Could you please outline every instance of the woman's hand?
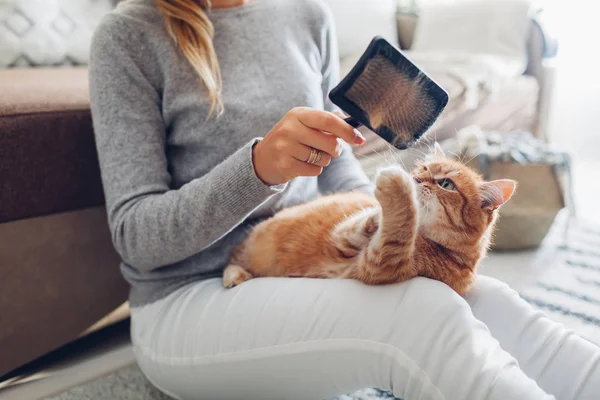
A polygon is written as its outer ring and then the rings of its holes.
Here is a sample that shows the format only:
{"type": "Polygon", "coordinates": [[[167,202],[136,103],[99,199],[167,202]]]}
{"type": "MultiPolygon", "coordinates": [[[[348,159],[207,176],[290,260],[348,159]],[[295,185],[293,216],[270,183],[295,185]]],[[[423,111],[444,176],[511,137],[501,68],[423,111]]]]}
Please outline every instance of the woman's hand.
{"type": "Polygon", "coordinates": [[[355,129],[336,114],[304,107],[297,107],[288,112],[259,143],[254,146],[253,153],[253,163],[256,174],[265,184],[272,185],[285,183],[298,176],[318,176],[323,171],[323,167],[329,165],[332,157],[340,157],[342,150],[341,139],[352,145],[362,145],[365,141],[364,137],[355,129]],[[314,149],[321,152],[317,162],[311,159],[311,152],[314,149]]]}

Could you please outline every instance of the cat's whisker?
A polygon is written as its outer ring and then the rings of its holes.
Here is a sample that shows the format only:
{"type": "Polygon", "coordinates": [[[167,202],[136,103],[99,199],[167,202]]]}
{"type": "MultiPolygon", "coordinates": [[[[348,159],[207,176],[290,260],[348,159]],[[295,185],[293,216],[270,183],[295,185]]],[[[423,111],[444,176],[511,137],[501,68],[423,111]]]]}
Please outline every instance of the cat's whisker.
{"type": "Polygon", "coordinates": [[[411,149],[416,152],[421,154],[423,158],[427,157],[428,155],[427,153],[423,151],[416,148],[411,149]]]}
{"type": "MultiPolygon", "coordinates": [[[[459,149],[463,149],[464,148],[464,144],[462,138],[460,137],[458,129],[455,129],[456,134],[456,138],[459,145],[459,149]]],[[[464,163],[464,158],[466,157],[466,153],[465,152],[461,152],[459,159],[459,162],[464,163]]]]}
{"type": "Polygon", "coordinates": [[[394,164],[399,164],[400,158],[398,154],[396,152],[396,148],[394,147],[390,144],[386,142],[386,148],[388,156],[391,158],[394,164]]]}
{"type": "Polygon", "coordinates": [[[432,148],[430,143],[429,142],[429,138],[425,141],[424,142],[424,143],[427,147],[428,148],[428,152],[430,153],[432,152],[432,148]]]}
{"type": "Polygon", "coordinates": [[[363,158],[367,159],[371,161],[376,161],[374,157],[371,155],[355,153],[353,154],[358,158],[363,158]]]}
{"type": "Polygon", "coordinates": [[[395,165],[399,164],[399,163],[395,156],[389,152],[389,150],[385,153],[387,153],[388,160],[391,160],[390,165],[395,165]]]}
{"type": "Polygon", "coordinates": [[[403,157],[398,157],[398,160],[404,169],[404,170],[408,171],[408,170],[402,158],[403,157]]]}
{"type": "Polygon", "coordinates": [[[427,154],[422,150],[417,147],[414,147],[409,150],[412,152],[414,152],[419,153],[423,155],[427,154]]]}
{"type": "Polygon", "coordinates": [[[463,164],[467,165],[474,159],[478,157],[482,154],[484,153],[480,152],[478,153],[469,159],[467,162],[463,162],[463,164]]]}
{"type": "Polygon", "coordinates": [[[354,154],[358,157],[364,158],[369,160],[375,164],[378,165],[382,164],[382,161],[387,164],[387,162],[384,157],[382,157],[377,151],[373,151],[378,154],[375,157],[372,153],[371,155],[361,154],[356,153],[354,154]]]}
{"type": "Polygon", "coordinates": [[[452,151],[447,151],[458,159],[460,159],[461,156],[458,154],[452,151]]]}
{"type": "Polygon", "coordinates": [[[404,162],[401,156],[397,151],[395,147],[386,142],[390,155],[394,160],[396,164],[401,164],[404,169],[404,170],[408,171],[404,162]]]}
{"type": "Polygon", "coordinates": [[[378,155],[378,156],[382,158],[387,166],[391,165],[393,164],[389,162],[389,160],[375,149],[372,150],[378,155]]]}

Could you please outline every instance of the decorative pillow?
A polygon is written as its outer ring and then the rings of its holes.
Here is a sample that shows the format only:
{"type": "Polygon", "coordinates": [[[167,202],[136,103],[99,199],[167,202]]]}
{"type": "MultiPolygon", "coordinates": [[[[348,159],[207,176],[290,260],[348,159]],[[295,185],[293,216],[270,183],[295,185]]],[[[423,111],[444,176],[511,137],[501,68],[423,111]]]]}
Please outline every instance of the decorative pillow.
{"type": "Polygon", "coordinates": [[[387,39],[391,43],[396,46],[398,45],[398,34],[395,14],[397,5],[395,0],[324,0],[333,12],[334,19],[336,26],[340,56],[342,58],[362,53],[366,48],[375,35],[379,35],[387,39]]]}
{"type": "Polygon", "coordinates": [[[525,70],[527,59],[527,41],[530,23],[531,0],[466,0],[447,3],[429,0],[422,5],[415,33],[415,38],[411,49],[415,52],[439,52],[463,54],[473,53],[499,56],[518,63],[521,74],[525,70]]]}
{"type": "Polygon", "coordinates": [[[87,64],[89,56],[89,50],[92,33],[104,14],[110,11],[113,7],[112,0],[2,0],[0,4],[0,67],[54,66],[63,65],[76,65],[87,64]]]}

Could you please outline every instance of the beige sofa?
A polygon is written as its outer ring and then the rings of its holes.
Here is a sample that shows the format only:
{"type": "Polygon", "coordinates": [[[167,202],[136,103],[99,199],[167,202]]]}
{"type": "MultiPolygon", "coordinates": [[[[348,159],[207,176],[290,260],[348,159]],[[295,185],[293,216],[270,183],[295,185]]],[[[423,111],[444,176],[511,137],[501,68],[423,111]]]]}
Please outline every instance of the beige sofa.
{"type": "MultiPolygon", "coordinates": [[[[104,211],[102,191],[90,115],[86,68],[0,70],[0,350],[0,376],[80,336],[99,320],[127,300],[127,285],[120,276],[118,268],[119,258],[113,249],[104,211]]],[[[506,85],[500,99],[486,102],[481,108],[469,113],[460,112],[461,87],[446,76],[435,77],[450,92],[451,100],[447,111],[436,126],[439,137],[452,134],[457,127],[474,122],[496,129],[531,129],[541,134],[543,130],[544,108],[549,101],[552,75],[543,58],[546,44],[542,30],[533,21],[529,49],[530,60],[527,74],[506,85]]],[[[358,151],[363,165],[370,170],[379,162],[373,151],[385,145],[372,136],[368,145],[358,151]]],[[[399,38],[403,47],[409,48],[416,18],[399,14],[399,38]]],[[[102,323],[112,323],[114,319],[108,318],[102,323]]]]}

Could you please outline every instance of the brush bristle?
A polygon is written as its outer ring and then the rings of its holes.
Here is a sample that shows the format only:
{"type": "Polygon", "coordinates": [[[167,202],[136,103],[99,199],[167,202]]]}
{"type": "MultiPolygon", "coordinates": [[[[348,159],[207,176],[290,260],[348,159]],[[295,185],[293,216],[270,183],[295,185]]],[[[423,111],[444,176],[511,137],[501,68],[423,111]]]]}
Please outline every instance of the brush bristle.
{"type": "Polygon", "coordinates": [[[408,70],[393,64],[383,55],[378,55],[369,60],[364,70],[344,95],[365,112],[374,131],[380,134],[384,131],[389,131],[382,137],[391,136],[391,143],[397,147],[405,147],[415,141],[415,135],[423,133],[429,126],[433,118],[437,117],[438,104],[427,89],[428,78],[420,72],[416,77],[412,77],[408,70]]]}

